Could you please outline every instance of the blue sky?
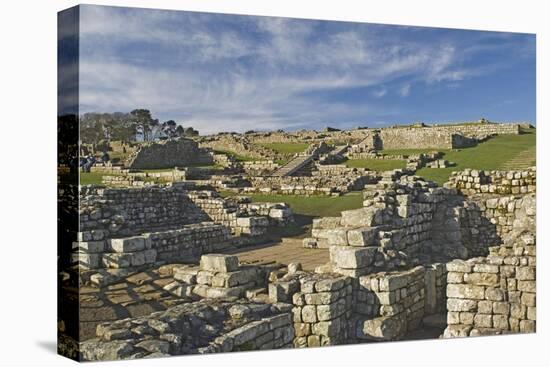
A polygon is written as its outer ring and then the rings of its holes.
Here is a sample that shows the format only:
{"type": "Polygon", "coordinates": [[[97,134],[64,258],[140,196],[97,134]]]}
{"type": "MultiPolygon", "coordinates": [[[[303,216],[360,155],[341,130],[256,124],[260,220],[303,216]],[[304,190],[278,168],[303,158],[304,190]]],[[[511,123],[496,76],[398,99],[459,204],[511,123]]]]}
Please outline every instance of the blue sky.
{"type": "Polygon", "coordinates": [[[279,18],[93,6],[81,6],[80,22],[80,112],[100,112],[129,111],[135,108],[147,108],[162,121],[172,118],[185,126],[192,126],[203,132],[314,128],[320,129],[326,126],[345,128],[360,126],[378,127],[398,123],[471,121],[484,117],[494,121],[535,121],[535,35],[523,34],[279,18]]]}

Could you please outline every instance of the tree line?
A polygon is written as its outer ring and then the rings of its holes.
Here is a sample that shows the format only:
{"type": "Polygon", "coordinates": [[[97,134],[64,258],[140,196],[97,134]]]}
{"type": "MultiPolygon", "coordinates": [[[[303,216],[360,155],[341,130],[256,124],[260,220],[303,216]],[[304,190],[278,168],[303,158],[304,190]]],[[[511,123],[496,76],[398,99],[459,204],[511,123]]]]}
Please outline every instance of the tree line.
{"type": "Polygon", "coordinates": [[[118,140],[129,142],[137,140],[138,135],[142,137],[144,141],[150,141],[161,138],[170,138],[196,136],[200,133],[191,127],[186,128],[178,124],[173,120],[168,120],[161,123],[158,119],[154,118],[149,110],[145,109],[136,109],[128,113],[119,112],[111,113],[86,113],[80,116],[80,140],[84,143],[93,144],[97,144],[103,141],[118,140]]]}

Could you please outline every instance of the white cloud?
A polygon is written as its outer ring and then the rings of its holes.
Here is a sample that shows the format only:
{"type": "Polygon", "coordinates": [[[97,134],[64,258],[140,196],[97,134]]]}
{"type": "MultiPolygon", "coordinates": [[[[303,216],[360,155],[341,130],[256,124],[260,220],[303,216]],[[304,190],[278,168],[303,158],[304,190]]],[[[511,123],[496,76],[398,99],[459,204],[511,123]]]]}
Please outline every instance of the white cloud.
{"type": "Polygon", "coordinates": [[[459,82],[476,72],[461,66],[459,49],[447,41],[438,42],[404,41],[376,27],[353,24],[346,26],[342,24],[319,31],[319,21],[261,17],[242,17],[195,13],[157,11],[131,10],[86,6],[81,21],[81,106],[84,111],[126,111],[137,107],[150,108],[154,115],[161,115],[195,125],[202,131],[296,128],[313,124],[330,124],[335,120],[342,122],[360,121],[367,116],[375,116],[373,121],[382,121],[389,108],[379,109],[365,102],[361,104],[323,99],[319,94],[351,88],[373,88],[369,94],[377,99],[383,97],[392,83],[399,85],[398,94],[404,97],[410,95],[411,83],[459,82]]]}
{"type": "Polygon", "coordinates": [[[406,97],[409,96],[411,89],[411,85],[409,84],[405,84],[399,89],[399,93],[402,97],[406,97]]]}

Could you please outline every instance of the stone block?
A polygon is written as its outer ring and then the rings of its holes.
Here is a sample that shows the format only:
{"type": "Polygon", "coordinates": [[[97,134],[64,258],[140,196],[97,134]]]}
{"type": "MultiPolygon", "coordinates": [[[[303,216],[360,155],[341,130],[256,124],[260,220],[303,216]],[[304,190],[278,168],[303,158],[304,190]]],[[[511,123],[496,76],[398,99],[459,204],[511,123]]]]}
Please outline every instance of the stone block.
{"type": "Polygon", "coordinates": [[[111,250],[120,253],[124,253],[140,251],[145,250],[145,239],[139,235],[135,237],[131,237],[115,239],[110,239],[110,246],[111,250]]]}
{"type": "Polygon", "coordinates": [[[452,325],[456,324],[460,324],[460,313],[458,312],[453,312],[449,311],[448,313],[447,311],[447,324],[452,325]]]}
{"type": "Polygon", "coordinates": [[[387,275],[379,279],[379,287],[380,291],[393,291],[407,286],[412,277],[407,273],[403,274],[387,275]]]}
{"type": "Polygon", "coordinates": [[[504,315],[493,315],[493,328],[501,330],[509,330],[509,327],[508,316],[504,315]]]}
{"type": "Polygon", "coordinates": [[[445,330],[442,337],[447,338],[468,337],[471,330],[472,330],[472,326],[468,325],[449,325],[445,330]]]}
{"type": "Polygon", "coordinates": [[[341,331],[342,323],[339,317],[333,320],[327,321],[318,322],[312,325],[312,330],[313,334],[327,336],[327,337],[338,336],[341,331]]]}
{"type": "Polygon", "coordinates": [[[510,311],[510,304],[507,302],[493,302],[493,313],[496,314],[505,315],[509,315],[510,311]]]}
{"type": "Polygon", "coordinates": [[[132,263],[132,253],[109,253],[102,256],[102,260],[104,267],[109,268],[121,268],[130,267],[132,263]]]}
{"type": "Polygon", "coordinates": [[[464,281],[464,273],[456,272],[448,272],[447,275],[447,283],[458,284],[463,283],[464,281]]]}
{"type": "Polygon", "coordinates": [[[492,326],[492,315],[478,314],[476,314],[474,318],[474,324],[476,327],[483,328],[491,328],[492,326]]]}
{"type": "Polygon", "coordinates": [[[481,273],[468,273],[464,274],[464,282],[469,284],[487,286],[497,286],[499,283],[499,278],[498,274],[492,273],[488,273],[485,272],[481,273]]]}
{"type": "Polygon", "coordinates": [[[320,217],[322,218],[317,218],[313,219],[312,228],[315,229],[333,229],[339,227],[341,218],[339,217],[320,217]]]}
{"type": "Polygon", "coordinates": [[[492,273],[497,274],[499,271],[499,267],[498,265],[486,264],[475,264],[473,268],[473,271],[477,273],[492,273]]]}
{"type": "Polygon", "coordinates": [[[377,251],[377,247],[372,247],[358,248],[354,247],[332,246],[330,249],[330,256],[331,262],[335,264],[336,267],[344,269],[354,269],[367,267],[372,264],[374,260],[374,256],[377,251]]]}
{"type": "Polygon", "coordinates": [[[463,299],[450,298],[448,299],[447,300],[447,307],[448,311],[454,311],[465,312],[474,311],[478,308],[478,304],[475,300],[463,299]]]}
{"type": "Polygon", "coordinates": [[[326,321],[334,319],[340,316],[345,313],[346,309],[346,303],[344,299],[341,299],[336,302],[331,304],[325,305],[317,305],[317,317],[319,321],[326,321]]]}
{"type": "Polygon", "coordinates": [[[375,340],[395,340],[401,338],[406,333],[407,327],[406,320],[399,317],[393,316],[391,317],[379,317],[365,321],[362,328],[363,336],[368,339],[375,340]]]}
{"type": "Polygon", "coordinates": [[[533,280],[519,280],[517,284],[517,289],[520,291],[534,293],[536,292],[536,282],[533,280]]]}
{"type": "Polygon", "coordinates": [[[504,292],[502,289],[494,288],[487,288],[485,292],[485,297],[487,300],[494,301],[503,301],[505,298],[504,292]]]}
{"type": "Polygon", "coordinates": [[[105,241],[82,241],[78,242],[73,242],[73,249],[74,249],[81,252],[92,253],[100,253],[104,252],[106,248],[105,241]]]}
{"type": "Polygon", "coordinates": [[[78,264],[78,266],[84,269],[96,269],[102,266],[102,255],[100,254],[86,253],[78,252],[71,254],[72,262],[78,264]]]}
{"type": "Polygon", "coordinates": [[[317,322],[317,316],[316,307],[313,305],[307,305],[302,307],[301,313],[302,321],[308,323],[313,323],[317,322]]]}
{"type": "Polygon", "coordinates": [[[525,333],[534,333],[536,330],[536,322],[532,320],[521,320],[519,326],[520,332],[525,333]]]}
{"type": "Polygon", "coordinates": [[[299,291],[300,284],[296,279],[291,281],[280,281],[268,284],[268,293],[270,302],[274,303],[279,302],[284,302],[288,303],[292,302],[293,298],[293,294],[299,291]]]}
{"type": "Polygon", "coordinates": [[[369,207],[367,208],[362,208],[353,210],[341,211],[341,225],[347,227],[371,227],[377,224],[376,221],[376,212],[380,209],[369,207]]]}
{"type": "Polygon", "coordinates": [[[236,271],[239,266],[239,261],[237,256],[230,255],[216,254],[210,254],[201,256],[200,265],[201,270],[205,270],[215,272],[222,272],[226,273],[236,271]]]}
{"type": "Polygon", "coordinates": [[[473,266],[471,263],[461,260],[453,260],[453,261],[446,264],[446,268],[448,272],[452,272],[469,273],[472,271],[473,266]]]}
{"type": "Polygon", "coordinates": [[[468,299],[472,299],[483,300],[485,297],[485,288],[482,286],[469,285],[459,284],[447,284],[447,297],[451,298],[468,299]]]}
{"type": "Polygon", "coordinates": [[[212,286],[217,287],[227,287],[225,288],[234,287],[259,280],[258,279],[257,269],[252,267],[239,270],[235,271],[226,273],[217,273],[213,276],[212,281],[212,286]]]}
{"type": "Polygon", "coordinates": [[[373,246],[375,245],[374,241],[378,233],[378,229],[369,227],[364,227],[362,228],[350,229],[347,233],[347,243],[351,246],[365,247],[369,246],[373,246]]]}
{"type": "Polygon", "coordinates": [[[338,292],[318,292],[320,293],[315,293],[305,294],[305,300],[306,304],[311,305],[327,305],[338,300],[339,296],[338,292]]]}
{"type": "Polygon", "coordinates": [[[328,279],[322,279],[315,282],[315,291],[320,292],[329,292],[336,291],[344,287],[346,281],[342,278],[330,278],[328,279]]]}

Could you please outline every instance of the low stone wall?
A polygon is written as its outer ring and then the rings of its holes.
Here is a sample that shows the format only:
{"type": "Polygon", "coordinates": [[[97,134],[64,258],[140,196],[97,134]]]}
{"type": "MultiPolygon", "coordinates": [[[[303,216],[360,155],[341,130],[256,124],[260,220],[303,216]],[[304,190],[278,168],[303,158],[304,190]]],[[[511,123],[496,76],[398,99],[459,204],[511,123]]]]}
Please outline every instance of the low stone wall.
{"type": "Polygon", "coordinates": [[[177,167],[184,167],[190,165],[194,165],[201,164],[205,165],[213,163],[213,159],[209,152],[200,148],[196,142],[190,139],[179,138],[170,140],[148,143],[143,143],[138,150],[131,155],[126,162],[126,166],[133,169],[151,169],[177,167]]]}
{"type": "Polygon", "coordinates": [[[468,125],[457,125],[421,127],[401,127],[380,129],[380,137],[382,141],[383,149],[427,149],[432,148],[451,149],[468,147],[474,145],[476,141],[483,140],[493,135],[508,134],[520,134],[520,128],[518,124],[472,124],[468,125]]]}
{"type": "Polygon", "coordinates": [[[280,168],[280,165],[276,163],[272,160],[265,160],[261,161],[246,161],[241,163],[243,169],[245,173],[251,176],[259,176],[263,175],[268,174],[275,171],[280,168]]]}
{"type": "Polygon", "coordinates": [[[102,176],[102,184],[111,187],[140,187],[153,186],[157,183],[153,181],[148,181],[142,177],[136,176],[124,175],[126,176],[102,176]]]}
{"type": "Polygon", "coordinates": [[[267,159],[270,160],[274,160],[282,158],[282,156],[273,150],[251,142],[248,136],[244,135],[224,134],[217,135],[211,136],[201,138],[199,146],[225,152],[233,152],[242,156],[255,158],[261,160],[267,159]]]}
{"type": "Polygon", "coordinates": [[[185,185],[176,185],[168,187],[161,187],[157,186],[142,188],[104,188],[92,186],[82,186],[80,192],[80,209],[79,220],[81,232],[88,232],[97,230],[106,231],[105,237],[120,237],[136,235],[147,232],[152,232],[179,228],[186,224],[198,223],[208,220],[206,213],[190,200],[185,185]]]}
{"type": "Polygon", "coordinates": [[[274,303],[289,303],[293,305],[292,310],[295,334],[294,341],[294,347],[316,347],[320,346],[342,344],[347,342],[348,328],[348,319],[351,315],[353,304],[353,292],[351,279],[330,274],[318,274],[299,272],[288,274],[269,284],[269,300],[274,303]]]}
{"type": "Polygon", "coordinates": [[[267,231],[269,226],[283,226],[293,222],[293,214],[289,207],[284,203],[251,203],[249,198],[245,197],[227,198],[229,199],[220,198],[216,191],[190,191],[188,194],[192,201],[207,214],[212,221],[219,223],[231,228],[233,234],[237,236],[259,236],[264,235],[267,231]]]}
{"type": "Polygon", "coordinates": [[[514,332],[536,332],[536,265],[534,244],[523,245],[497,251],[498,255],[482,258],[477,258],[466,261],[454,261],[447,264],[448,275],[447,296],[447,320],[448,326],[445,331],[444,337],[460,337],[480,335],[489,335],[514,332]]]}
{"type": "Polygon", "coordinates": [[[534,167],[528,170],[518,171],[487,171],[468,169],[458,172],[453,172],[446,184],[447,187],[454,187],[466,195],[472,195],[478,193],[503,194],[521,194],[532,193],[536,191],[536,170],[534,167]]]}
{"type": "Polygon", "coordinates": [[[113,174],[118,174],[116,175],[128,173],[129,170],[120,165],[114,166],[115,165],[105,164],[96,164],[91,167],[90,168],[90,172],[94,173],[113,174]]]}
{"type": "Polygon", "coordinates": [[[108,269],[137,268],[154,264],[160,261],[191,261],[198,259],[202,254],[217,251],[227,247],[231,239],[229,231],[225,226],[211,223],[202,223],[182,226],[181,228],[162,232],[147,233],[136,236],[121,238],[106,238],[106,231],[99,230],[79,232],[79,241],[73,244],[73,260],[81,268],[86,270],[104,268],[108,269]]]}
{"type": "Polygon", "coordinates": [[[364,175],[360,173],[354,173],[344,176],[334,176],[324,175],[320,174],[309,177],[295,177],[291,176],[283,177],[253,177],[250,179],[252,187],[242,189],[245,193],[250,192],[266,193],[286,195],[337,195],[351,191],[360,190],[367,184],[377,181],[378,177],[374,174],[364,175]]]}
{"type": "Polygon", "coordinates": [[[387,274],[381,273],[360,277],[355,309],[358,314],[366,316],[366,319],[361,317],[357,323],[355,336],[359,339],[376,340],[393,340],[401,338],[409,331],[418,329],[425,314],[425,301],[426,297],[425,286],[425,267],[419,266],[407,271],[387,274]]]}
{"type": "Polygon", "coordinates": [[[181,304],[164,311],[152,313],[148,316],[126,319],[98,325],[95,338],[81,343],[80,350],[80,360],[85,361],[100,361],[120,359],[150,358],[184,354],[197,354],[292,347],[294,331],[290,313],[282,311],[270,305],[245,302],[204,301],[181,304]]]}
{"type": "Polygon", "coordinates": [[[267,277],[261,267],[240,265],[237,256],[217,254],[209,253],[211,254],[201,256],[200,267],[184,267],[175,272],[174,281],[163,288],[181,298],[192,298],[197,296],[203,298],[226,298],[235,297],[239,298],[244,297],[246,290],[260,286],[265,286],[267,277]]]}

